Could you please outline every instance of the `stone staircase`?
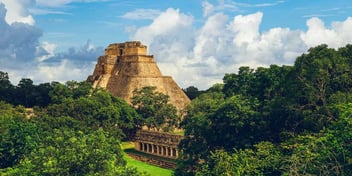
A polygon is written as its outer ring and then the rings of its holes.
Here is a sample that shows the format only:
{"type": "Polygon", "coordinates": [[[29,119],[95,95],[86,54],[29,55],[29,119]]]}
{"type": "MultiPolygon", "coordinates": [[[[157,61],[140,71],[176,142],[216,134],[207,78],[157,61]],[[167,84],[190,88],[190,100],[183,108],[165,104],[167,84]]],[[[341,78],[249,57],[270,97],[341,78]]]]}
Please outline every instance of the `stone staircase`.
{"type": "Polygon", "coordinates": [[[164,168],[169,169],[175,169],[176,167],[176,161],[174,160],[169,159],[167,160],[160,157],[155,156],[143,153],[133,152],[126,152],[127,155],[136,160],[137,160],[153,165],[164,168]]]}

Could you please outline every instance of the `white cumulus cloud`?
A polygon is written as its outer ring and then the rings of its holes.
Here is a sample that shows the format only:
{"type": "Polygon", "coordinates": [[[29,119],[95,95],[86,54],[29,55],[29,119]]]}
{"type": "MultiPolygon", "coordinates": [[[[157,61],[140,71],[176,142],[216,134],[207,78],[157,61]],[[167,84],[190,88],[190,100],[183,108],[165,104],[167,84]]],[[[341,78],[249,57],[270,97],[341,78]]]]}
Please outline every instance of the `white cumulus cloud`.
{"type": "Polygon", "coordinates": [[[230,23],[231,31],[235,34],[235,38],[233,40],[234,44],[236,44],[236,46],[247,45],[257,40],[260,34],[259,33],[259,28],[262,18],[263,14],[259,11],[258,13],[246,15],[247,16],[239,15],[234,18],[232,25],[230,23]]]}
{"type": "Polygon", "coordinates": [[[145,26],[141,28],[137,29],[130,39],[135,40],[140,40],[149,47],[149,54],[158,55],[154,58],[158,61],[158,65],[162,68],[169,68],[162,70],[165,75],[172,75],[181,79],[183,77],[188,75],[190,76],[196,75],[189,72],[191,70],[184,68],[184,63],[188,61],[189,56],[192,52],[192,48],[194,45],[194,38],[193,17],[182,13],[177,9],[170,8],[163,12],[157,17],[153,21],[149,26],[145,26]]]}
{"type": "Polygon", "coordinates": [[[55,50],[57,47],[57,45],[53,43],[46,42],[42,42],[40,47],[39,45],[37,48],[37,61],[42,62],[54,56],[55,56],[55,50]]]}
{"type": "Polygon", "coordinates": [[[92,72],[98,56],[105,52],[102,47],[96,47],[89,41],[81,47],[70,48],[65,52],[55,52],[57,45],[53,43],[43,42],[39,42],[39,40],[42,35],[42,31],[34,26],[24,22],[17,21],[13,23],[7,22],[5,18],[8,12],[4,4],[0,3],[0,71],[8,72],[12,83],[17,84],[21,78],[29,78],[38,83],[43,82],[76,80],[78,81],[85,80],[90,73],[92,72]]]}
{"type": "Polygon", "coordinates": [[[333,22],[330,27],[326,27],[324,23],[321,19],[314,17],[306,21],[308,22],[307,23],[308,29],[306,33],[302,33],[302,38],[308,46],[314,46],[323,43],[325,43],[332,47],[336,48],[347,44],[352,42],[352,32],[351,34],[352,26],[352,17],[347,18],[345,21],[341,22],[333,22]]]}
{"type": "Polygon", "coordinates": [[[67,59],[63,59],[59,61],[59,63],[52,64],[40,63],[33,71],[30,76],[34,78],[32,79],[37,82],[45,82],[54,81],[65,82],[71,80],[82,81],[86,79],[92,72],[94,70],[90,69],[94,67],[94,63],[90,62],[84,63],[83,65],[79,66],[68,58],[67,59]]]}
{"type": "Polygon", "coordinates": [[[6,9],[7,9],[6,18],[5,18],[7,23],[11,24],[15,22],[18,22],[33,25],[35,24],[35,21],[29,11],[29,9],[35,5],[35,0],[0,0],[0,3],[2,3],[4,4],[6,9]]]}
{"type": "Polygon", "coordinates": [[[307,20],[308,29],[306,31],[300,30],[292,30],[288,28],[273,28],[261,32],[260,27],[264,13],[260,12],[244,15],[239,15],[231,17],[220,12],[213,14],[215,7],[204,1],[203,6],[204,23],[199,26],[194,23],[193,16],[185,14],[176,9],[168,9],[155,18],[150,24],[136,29],[131,38],[134,40],[140,40],[149,46],[150,53],[153,54],[163,74],[173,76],[176,81],[183,87],[194,85],[200,88],[207,88],[216,82],[220,82],[225,73],[236,72],[239,67],[244,66],[256,67],[261,66],[268,66],[272,64],[284,65],[292,65],[296,57],[307,51],[311,47],[324,43],[335,48],[341,47],[352,42],[352,17],[348,18],[344,21],[337,21],[332,23],[330,27],[326,27],[324,23],[318,18],[312,18],[307,20]]]}
{"type": "Polygon", "coordinates": [[[24,23],[19,22],[13,23],[8,23],[5,18],[7,11],[4,5],[0,2],[0,35],[1,33],[0,42],[0,67],[17,67],[21,64],[15,64],[18,63],[22,63],[27,64],[33,61],[36,55],[36,49],[39,44],[39,39],[42,35],[42,31],[34,26],[24,23]]]}
{"type": "Polygon", "coordinates": [[[215,7],[213,7],[215,6],[207,1],[203,1],[202,3],[203,11],[203,16],[205,17],[212,13],[213,12],[215,7]]]}

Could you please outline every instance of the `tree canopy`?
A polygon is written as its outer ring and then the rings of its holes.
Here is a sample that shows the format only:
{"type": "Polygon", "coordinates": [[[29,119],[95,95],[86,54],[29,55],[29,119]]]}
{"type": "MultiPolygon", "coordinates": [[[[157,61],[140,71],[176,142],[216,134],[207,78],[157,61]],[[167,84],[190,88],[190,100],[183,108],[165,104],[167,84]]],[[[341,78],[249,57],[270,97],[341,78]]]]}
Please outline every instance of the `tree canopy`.
{"type": "MultiPolygon", "coordinates": [[[[50,99],[50,103],[44,106],[38,106],[34,107],[34,115],[29,118],[26,115],[25,105],[16,106],[0,101],[0,175],[144,175],[135,169],[126,167],[126,162],[123,158],[120,146],[120,141],[130,137],[137,127],[135,125],[139,120],[139,116],[133,108],[124,101],[111,95],[103,90],[99,89],[92,89],[90,85],[84,82],[79,82],[71,81],[64,84],[59,83],[42,85],[52,85],[49,91],[45,93],[50,99]]],[[[18,89],[26,90],[25,94],[30,95],[34,92],[34,89],[25,89],[36,87],[31,80],[25,79],[19,83],[18,89]]],[[[42,97],[38,95],[33,97],[42,97]]]]}
{"type": "Polygon", "coordinates": [[[350,105],[352,101],[352,48],[350,44],[337,50],[329,48],[324,44],[311,49],[297,58],[293,66],[282,66],[272,65],[267,68],[259,67],[255,69],[247,67],[240,67],[238,73],[229,73],[224,76],[223,88],[215,94],[209,91],[194,99],[188,108],[184,119],[181,123],[185,130],[185,137],[181,142],[179,147],[182,152],[175,175],[228,175],[351,175],[351,149],[346,143],[350,139],[351,123],[351,112],[350,105]]]}
{"type": "Polygon", "coordinates": [[[134,90],[133,93],[132,102],[131,102],[133,106],[140,115],[142,119],[139,123],[140,126],[146,125],[149,129],[153,128],[158,130],[163,129],[162,130],[167,132],[169,131],[173,131],[179,121],[179,119],[176,107],[169,103],[169,96],[162,93],[156,91],[156,87],[142,87],[144,88],[134,90]]]}

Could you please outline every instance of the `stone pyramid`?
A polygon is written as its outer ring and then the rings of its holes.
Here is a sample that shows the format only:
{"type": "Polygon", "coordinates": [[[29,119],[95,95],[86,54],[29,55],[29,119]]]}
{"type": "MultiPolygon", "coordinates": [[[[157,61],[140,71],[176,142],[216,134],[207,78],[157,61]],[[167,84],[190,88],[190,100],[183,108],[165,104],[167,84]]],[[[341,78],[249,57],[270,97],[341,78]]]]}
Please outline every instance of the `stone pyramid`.
{"type": "Polygon", "coordinates": [[[92,75],[88,76],[88,81],[93,83],[93,87],[100,87],[104,88],[115,96],[120,97],[130,103],[134,90],[137,89],[148,86],[154,86],[158,92],[164,93],[170,97],[170,103],[176,106],[177,110],[182,110],[190,100],[170,76],[163,76],[160,71],[152,55],[147,55],[147,47],[138,41],[132,41],[130,42],[110,44],[105,50],[105,55],[99,57],[94,71],[92,75]]]}

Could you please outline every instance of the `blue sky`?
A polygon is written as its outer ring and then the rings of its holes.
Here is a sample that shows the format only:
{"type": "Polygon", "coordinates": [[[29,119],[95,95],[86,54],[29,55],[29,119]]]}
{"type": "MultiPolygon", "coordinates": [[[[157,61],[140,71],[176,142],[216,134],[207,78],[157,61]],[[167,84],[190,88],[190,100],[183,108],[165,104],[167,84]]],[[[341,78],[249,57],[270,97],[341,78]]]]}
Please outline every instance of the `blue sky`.
{"type": "Polygon", "coordinates": [[[16,84],[20,78],[27,77],[32,79],[38,83],[52,81],[85,80],[87,76],[93,72],[95,62],[98,56],[103,54],[103,50],[109,43],[124,42],[130,40],[140,40],[149,47],[149,53],[154,55],[162,72],[166,75],[171,75],[181,87],[187,87],[193,85],[204,89],[215,83],[220,82],[224,74],[230,72],[236,72],[240,66],[250,66],[254,68],[260,66],[267,66],[271,64],[286,65],[292,65],[296,57],[305,52],[311,47],[324,43],[334,48],[340,47],[352,42],[352,2],[347,0],[240,0],[236,1],[222,0],[139,0],[132,1],[122,0],[0,0],[0,30],[3,34],[3,39],[0,39],[0,70],[8,72],[13,83],[16,84]]]}
{"type": "MultiPolygon", "coordinates": [[[[39,6],[32,9],[37,26],[43,30],[44,34],[41,41],[55,41],[62,40],[62,48],[78,45],[90,40],[97,45],[104,46],[108,45],[109,43],[129,40],[129,34],[126,30],[140,27],[151,23],[152,19],[162,12],[169,8],[179,9],[183,13],[191,15],[195,18],[195,26],[201,26],[206,19],[203,15],[202,3],[206,1],[196,0],[187,1],[183,0],[164,0],[160,1],[151,0],[147,1],[143,0],[129,1],[125,0],[123,1],[100,1],[88,3],[76,2],[66,4],[62,6],[53,6],[48,8],[47,6],[39,6]],[[74,43],[71,42],[74,38],[74,43]]],[[[312,17],[318,17],[328,24],[334,21],[341,21],[346,19],[346,17],[351,16],[352,6],[352,2],[345,0],[339,0],[335,1],[327,0],[318,1],[300,0],[283,1],[244,0],[240,1],[207,1],[217,6],[215,11],[224,13],[230,16],[242,15],[254,13],[260,11],[264,14],[260,28],[261,32],[274,27],[287,27],[293,29],[307,29],[306,20],[312,17]]]]}

